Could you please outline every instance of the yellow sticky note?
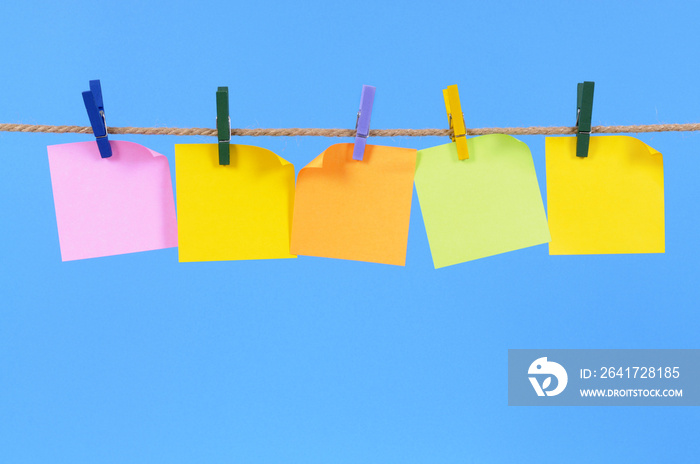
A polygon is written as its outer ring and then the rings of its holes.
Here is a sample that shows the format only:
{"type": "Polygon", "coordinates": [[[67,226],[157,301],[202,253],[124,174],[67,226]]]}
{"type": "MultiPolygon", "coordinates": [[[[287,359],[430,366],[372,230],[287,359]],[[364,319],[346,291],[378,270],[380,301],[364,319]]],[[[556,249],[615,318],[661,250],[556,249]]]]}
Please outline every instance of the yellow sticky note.
{"type": "Polygon", "coordinates": [[[636,138],[625,136],[591,136],[588,158],[576,157],[576,137],[547,137],[546,143],[547,197],[549,224],[552,240],[549,247],[550,255],[588,254],[649,253],[663,253],[665,249],[664,194],[663,160],[660,153],[636,138]]]}
{"type": "Polygon", "coordinates": [[[227,166],[218,165],[218,144],[177,144],[175,148],[179,251],[179,262],[202,261],[292,258],[289,249],[294,198],[294,166],[268,150],[259,147],[231,144],[231,164],[227,166]]]}

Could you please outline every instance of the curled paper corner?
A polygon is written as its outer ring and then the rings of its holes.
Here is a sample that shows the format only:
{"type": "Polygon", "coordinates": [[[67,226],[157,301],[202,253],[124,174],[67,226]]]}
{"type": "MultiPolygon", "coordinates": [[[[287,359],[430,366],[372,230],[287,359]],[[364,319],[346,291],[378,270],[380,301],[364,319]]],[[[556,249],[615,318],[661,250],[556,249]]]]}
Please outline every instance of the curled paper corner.
{"type": "MultiPolygon", "coordinates": [[[[113,155],[119,155],[119,151],[127,149],[133,151],[135,154],[138,150],[139,156],[142,152],[144,155],[149,154],[154,158],[158,158],[163,157],[167,162],[167,158],[166,156],[140,144],[132,142],[126,141],[115,141],[113,140],[109,142],[113,151],[113,155]]],[[[92,143],[91,141],[86,143],[92,143]]]]}
{"type": "Polygon", "coordinates": [[[624,139],[630,143],[628,144],[634,144],[638,145],[640,149],[643,147],[648,150],[650,156],[662,156],[661,152],[656,149],[645,142],[633,136],[625,135],[610,135],[608,136],[599,136],[602,137],[615,137],[620,139],[624,139]]]}

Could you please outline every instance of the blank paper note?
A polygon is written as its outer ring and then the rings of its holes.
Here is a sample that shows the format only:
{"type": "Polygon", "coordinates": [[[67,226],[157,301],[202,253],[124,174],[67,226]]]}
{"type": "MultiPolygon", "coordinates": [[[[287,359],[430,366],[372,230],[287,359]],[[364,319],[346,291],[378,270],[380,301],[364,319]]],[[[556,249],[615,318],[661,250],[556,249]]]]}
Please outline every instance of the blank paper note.
{"type": "Polygon", "coordinates": [[[231,144],[230,165],[219,165],[218,144],[175,144],[179,237],[179,262],[295,258],[289,251],[292,212],[294,201],[294,166],[267,149],[253,146],[231,144]]]}
{"type": "Polygon", "coordinates": [[[92,141],[48,146],[48,154],[62,260],[66,261],[174,247],[178,245],[176,217],[169,164],[166,157],[138,144],[122,141],[110,141],[113,157],[102,159],[96,143],[92,141]]]}
{"type": "Polygon", "coordinates": [[[416,156],[416,150],[383,146],[367,145],[362,161],[353,160],[353,143],[345,143],[331,146],[299,172],[293,222],[291,250],[295,254],[400,265],[405,263],[416,156]]]}
{"type": "Polygon", "coordinates": [[[550,236],[543,204],[530,151],[526,144],[508,135],[488,135],[468,139],[469,159],[459,161],[455,142],[418,151],[415,183],[435,268],[439,268],[549,242],[550,236]]]}
{"type": "Polygon", "coordinates": [[[576,137],[546,137],[546,159],[548,210],[552,240],[550,247],[550,255],[585,254],[653,253],[663,253],[665,249],[664,192],[663,162],[661,153],[635,138],[627,136],[591,136],[588,157],[580,158],[576,156],[576,137]]]}

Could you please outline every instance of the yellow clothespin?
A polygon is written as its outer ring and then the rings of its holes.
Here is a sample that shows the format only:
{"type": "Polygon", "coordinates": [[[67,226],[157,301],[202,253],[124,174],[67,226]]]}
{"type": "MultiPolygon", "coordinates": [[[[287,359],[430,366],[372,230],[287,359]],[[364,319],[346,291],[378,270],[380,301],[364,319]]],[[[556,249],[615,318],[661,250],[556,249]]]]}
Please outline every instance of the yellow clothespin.
{"type": "Polygon", "coordinates": [[[458,91],[457,85],[450,85],[447,89],[443,89],[443,93],[449,124],[449,129],[453,129],[454,133],[451,140],[456,142],[458,156],[461,161],[469,158],[468,147],[466,137],[466,129],[458,91]]]}

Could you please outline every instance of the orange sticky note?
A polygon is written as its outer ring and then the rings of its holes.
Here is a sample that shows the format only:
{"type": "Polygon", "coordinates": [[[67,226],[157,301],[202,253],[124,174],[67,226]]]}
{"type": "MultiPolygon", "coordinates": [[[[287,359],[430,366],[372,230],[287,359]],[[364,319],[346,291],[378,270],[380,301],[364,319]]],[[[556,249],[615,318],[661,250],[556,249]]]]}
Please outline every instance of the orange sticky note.
{"type": "Polygon", "coordinates": [[[291,253],[295,254],[400,265],[405,265],[412,194],[417,150],[373,145],[367,145],[362,161],[352,160],[353,143],[345,143],[331,146],[299,172],[297,182],[292,229],[291,253]]]}

